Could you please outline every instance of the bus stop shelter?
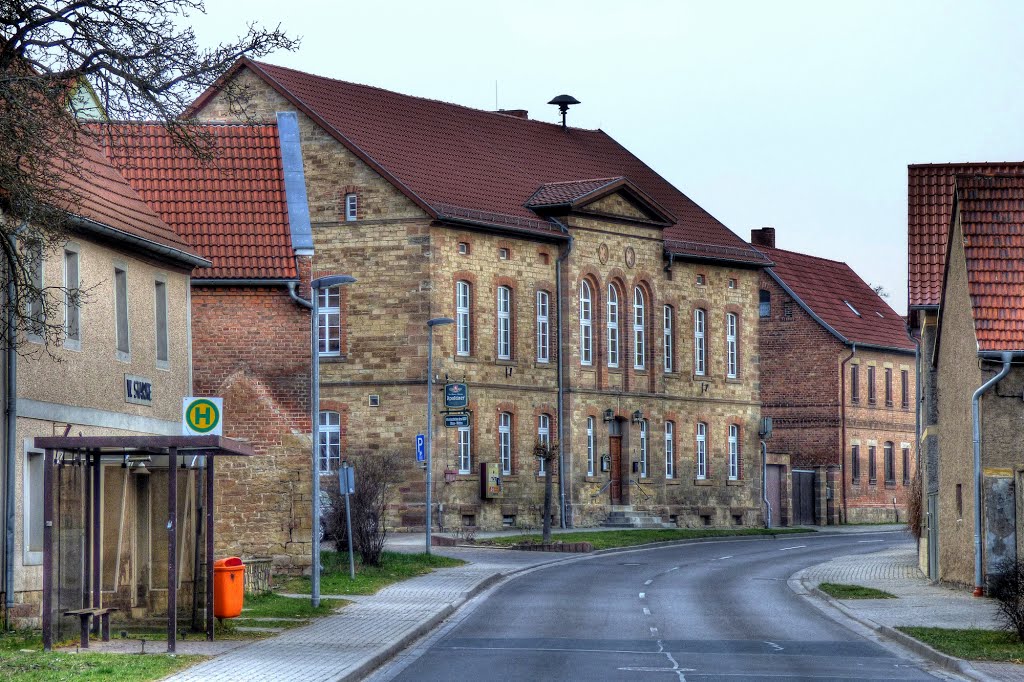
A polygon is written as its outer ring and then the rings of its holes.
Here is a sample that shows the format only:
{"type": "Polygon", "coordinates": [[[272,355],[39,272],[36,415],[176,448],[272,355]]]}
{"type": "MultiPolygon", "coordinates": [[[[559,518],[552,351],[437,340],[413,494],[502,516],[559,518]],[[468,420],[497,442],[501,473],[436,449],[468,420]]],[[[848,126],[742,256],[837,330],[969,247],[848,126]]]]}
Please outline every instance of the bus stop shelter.
{"type": "MultiPolygon", "coordinates": [[[[144,461],[152,467],[167,468],[167,628],[167,652],[175,653],[177,633],[177,595],[178,497],[177,482],[179,465],[205,472],[205,504],[203,508],[205,527],[205,625],[207,640],[212,641],[214,636],[213,554],[214,550],[214,461],[219,456],[251,456],[255,453],[249,444],[219,436],[108,436],[38,437],[34,439],[35,448],[43,450],[43,597],[42,616],[44,651],[52,649],[54,625],[54,533],[60,527],[54,500],[54,484],[57,467],[79,466],[84,474],[81,510],[84,535],[81,557],[81,603],[58,605],[101,609],[100,563],[103,538],[100,534],[101,506],[101,466],[121,462],[123,466],[144,461]]],[[[197,564],[199,547],[193,549],[197,564]]],[[[197,586],[193,582],[193,595],[197,594],[197,586]]]]}

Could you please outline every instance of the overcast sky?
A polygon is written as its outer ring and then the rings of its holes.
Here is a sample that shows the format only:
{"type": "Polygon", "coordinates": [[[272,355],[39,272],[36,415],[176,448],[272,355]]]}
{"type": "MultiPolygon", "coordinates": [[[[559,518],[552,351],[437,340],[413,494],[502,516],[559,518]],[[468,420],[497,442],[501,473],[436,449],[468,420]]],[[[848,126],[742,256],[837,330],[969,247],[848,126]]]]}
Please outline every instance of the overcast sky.
{"type": "Polygon", "coordinates": [[[531,117],[556,122],[558,108],[544,104],[556,94],[568,93],[583,102],[570,111],[570,125],[603,129],[746,240],[752,227],[776,226],[778,247],[846,261],[866,280],[890,291],[889,303],[902,314],[906,307],[906,165],[913,162],[1024,161],[1024,1],[753,2],[520,0],[460,2],[444,0],[349,2],[258,0],[207,0],[208,16],[191,19],[202,42],[208,44],[242,31],[247,20],[280,25],[303,40],[298,52],[273,54],[266,61],[331,77],[485,109],[500,108],[528,108],[531,117]]]}

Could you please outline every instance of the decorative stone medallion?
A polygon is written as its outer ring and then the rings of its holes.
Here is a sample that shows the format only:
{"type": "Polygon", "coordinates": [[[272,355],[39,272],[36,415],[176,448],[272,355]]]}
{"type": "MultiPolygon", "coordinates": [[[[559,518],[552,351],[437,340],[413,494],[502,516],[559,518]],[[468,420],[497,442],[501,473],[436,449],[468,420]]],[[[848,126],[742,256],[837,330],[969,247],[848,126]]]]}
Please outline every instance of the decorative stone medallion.
{"type": "Polygon", "coordinates": [[[603,243],[598,247],[598,254],[599,262],[603,265],[607,263],[608,258],[609,254],[609,250],[607,244],[603,243]]]}
{"type": "Polygon", "coordinates": [[[634,268],[636,260],[636,255],[634,250],[632,246],[626,247],[624,256],[625,260],[625,263],[628,268],[634,268]]]}

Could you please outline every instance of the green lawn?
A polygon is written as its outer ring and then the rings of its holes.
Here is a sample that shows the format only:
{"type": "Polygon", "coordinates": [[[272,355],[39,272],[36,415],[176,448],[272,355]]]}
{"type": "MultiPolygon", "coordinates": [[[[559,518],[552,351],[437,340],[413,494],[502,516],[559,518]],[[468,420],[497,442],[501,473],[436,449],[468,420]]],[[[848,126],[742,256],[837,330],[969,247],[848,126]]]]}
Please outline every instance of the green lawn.
{"type": "MultiPolygon", "coordinates": [[[[357,555],[355,580],[350,579],[347,552],[322,552],[321,594],[362,595],[374,594],[382,588],[394,583],[431,572],[436,568],[450,567],[462,565],[463,561],[434,554],[408,554],[393,552],[383,552],[381,567],[365,566],[360,563],[357,555]]],[[[282,592],[311,593],[310,577],[302,576],[275,580],[275,589],[282,592]]]]}
{"type": "Polygon", "coordinates": [[[821,591],[837,599],[895,599],[896,595],[877,589],[856,585],[828,583],[822,583],[817,586],[821,591]]]}
{"type": "MultiPolygon", "coordinates": [[[[552,542],[590,542],[595,550],[640,545],[658,542],[716,537],[780,535],[785,534],[816,532],[808,529],[779,528],[775,529],[751,528],[721,529],[674,529],[644,529],[562,533],[552,534],[552,542]]],[[[488,544],[500,546],[510,546],[522,544],[539,544],[543,538],[540,534],[506,536],[477,540],[478,544],[488,544]]]]}
{"type": "Polygon", "coordinates": [[[163,654],[142,656],[119,654],[85,653],[43,653],[40,633],[12,632],[0,634],[0,679],[20,682],[49,682],[53,680],[66,680],[141,681],[161,679],[173,672],[194,664],[207,658],[203,656],[172,656],[163,654]]]}
{"type": "Polygon", "coordinates": [[[1012,633],[1001,631],[969,629],[956,629],[913,627],[898,627],[899,630],[950,656],[971,660],[980,660],[1017,663],[1024,663],[1024,644],[1012,633]]]}
{"type": "Polygon", "coordinates": [[[338,608],[348,603],[344,600],[321,600],[320,606],[313,608],[309,599],[291,598],[274,593],[262,595],[245,595],[242,617],[255,619],[264,618],[300,618],[307,619],[329,615],[338,608]]]}

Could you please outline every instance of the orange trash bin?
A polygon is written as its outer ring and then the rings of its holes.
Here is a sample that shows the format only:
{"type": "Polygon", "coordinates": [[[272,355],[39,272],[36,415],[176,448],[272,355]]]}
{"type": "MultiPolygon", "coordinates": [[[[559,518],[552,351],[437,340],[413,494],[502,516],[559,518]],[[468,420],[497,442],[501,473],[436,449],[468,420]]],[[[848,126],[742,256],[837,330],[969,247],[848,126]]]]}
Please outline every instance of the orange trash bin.
{"type": "Polygon", "coordinates": [[[233,618],[239,616],[242,612],[244,597],[244,566],[242,560],[236,556],[214,561],[214,616],[218,618],[233,618]]]}

